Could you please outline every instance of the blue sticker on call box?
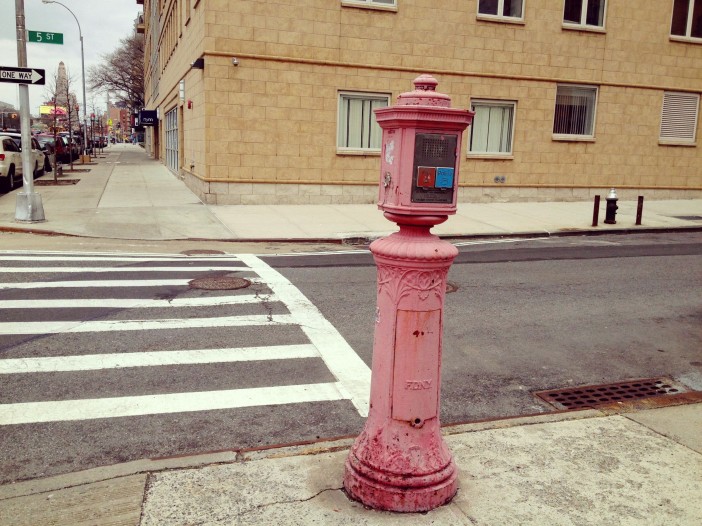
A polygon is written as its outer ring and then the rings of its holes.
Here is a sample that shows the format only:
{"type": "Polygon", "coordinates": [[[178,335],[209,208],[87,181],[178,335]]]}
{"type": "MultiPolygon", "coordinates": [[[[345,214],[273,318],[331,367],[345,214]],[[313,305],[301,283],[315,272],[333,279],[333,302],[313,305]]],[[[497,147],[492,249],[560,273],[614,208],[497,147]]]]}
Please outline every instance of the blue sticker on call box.
{"type": "Polygon", "coordinates": [[[454,168],[448,167],[438,167],[436,170],[435,188],[452,188],[454,181],[454,168]]]}

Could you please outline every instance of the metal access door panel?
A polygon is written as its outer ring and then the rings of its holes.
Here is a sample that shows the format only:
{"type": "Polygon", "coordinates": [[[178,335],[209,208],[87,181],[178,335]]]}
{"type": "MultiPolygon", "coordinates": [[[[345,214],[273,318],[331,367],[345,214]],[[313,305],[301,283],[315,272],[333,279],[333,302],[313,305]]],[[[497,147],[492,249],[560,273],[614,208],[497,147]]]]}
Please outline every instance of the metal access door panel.
{"type": "Polygon", "coordinates": [[[455,184],[455,174],[457,139],[457,135],[444,134],[418,133],[415,138],[415,144],[411,198],[412,203],[426,203],[453,204],[455,184]]]}

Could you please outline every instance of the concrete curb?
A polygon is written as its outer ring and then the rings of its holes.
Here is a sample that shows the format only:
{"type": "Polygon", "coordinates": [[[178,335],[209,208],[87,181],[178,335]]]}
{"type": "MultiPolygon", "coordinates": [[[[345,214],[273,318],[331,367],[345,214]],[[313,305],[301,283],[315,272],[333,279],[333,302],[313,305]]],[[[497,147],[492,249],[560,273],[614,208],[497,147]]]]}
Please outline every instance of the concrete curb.
{"type": "MultiPolygon", "coordinates": [[[[438,236],[443,240],[484,240],[516,238],[524,239],[590,236],[675,233],[680,232],[702,232],[702,226],[679,226],[677,227],[656,227],[609,229],[605,230],[573,229],[565,229],[558,231],[533,231],[506,233],[461,234],[444,234],[438,236]]],[[[368,245],[383,235],[365,237],[359,236],[336,238],[243,238],[165,238],[160,241],[206,242],[249,243],[284,243],[315,244],[368,245]]],[[[0,232],[40,235],[46,236],[94,239],[108,239],[103,237],[68,233],[33,227],[12,227],[0,225],[0,232]]],[[[129,238],[118,238],[123,241],[159,241],[155,239],[129,238]]]]}
{"type": "MultiPolygon", "coordinates": [[[[182,469],[194,469],[210,465],[225,464],[270,458],[277,458],[333,452],[350,448],[356,435],[292,444],[273,445],[266,448],[236,449],[170,457],[143,459],[38,479],[28,480],[0,486],[0,501],[25,496],[33,495],[140,474],[182,469]]],[[[524,416],[519,416],[443,426],[442,431],[446,436],[496,429],[611,416],[595,408],[571,411],[557,411],[524,416]]]]}

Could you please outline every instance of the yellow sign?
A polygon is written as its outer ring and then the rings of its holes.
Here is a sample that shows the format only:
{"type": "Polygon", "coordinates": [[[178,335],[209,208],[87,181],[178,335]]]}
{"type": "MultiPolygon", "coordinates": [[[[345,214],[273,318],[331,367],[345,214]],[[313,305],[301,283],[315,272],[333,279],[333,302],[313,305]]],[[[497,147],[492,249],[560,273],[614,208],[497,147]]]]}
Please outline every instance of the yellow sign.
{"type": "Polygon", "coordinates": [[[108,119],[107,124],[109,125],[107,126],[112,126],[113,122],[112,119],[108,119]]]}
{"type": "Polygon", "coordinates": [[[56,115],[66,115],[67,113],[66,108],[59,106],[54,107],[53,105],[40,105],[40,115],[52,115],[56,112],[56,115]]]}

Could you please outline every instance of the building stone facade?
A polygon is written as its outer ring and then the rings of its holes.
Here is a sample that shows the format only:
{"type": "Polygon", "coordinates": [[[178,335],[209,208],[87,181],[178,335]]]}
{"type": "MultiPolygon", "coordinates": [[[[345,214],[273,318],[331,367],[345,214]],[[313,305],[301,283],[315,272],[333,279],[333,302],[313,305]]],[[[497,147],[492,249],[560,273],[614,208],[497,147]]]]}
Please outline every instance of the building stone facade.
{"type": "Polygon", "coordinates": [[[438,90],[451,95],[453,107],[476,108],[476,122],[464,136],[458,201],[581,200],[616,186],[621,197],[685,198],[702,196],[702,149],[699,144],[699,109],[702,90],[702,0],[360,0],[136,0],[144,6],[146,109],[159,111],[159,125],[147,131],[147,149],[187,183],[208,204],[316,203],[371,203],[376,200],[380,153],[369,108],[393,102],[421,72],[432,74],[439,82],[438,90]]]}

